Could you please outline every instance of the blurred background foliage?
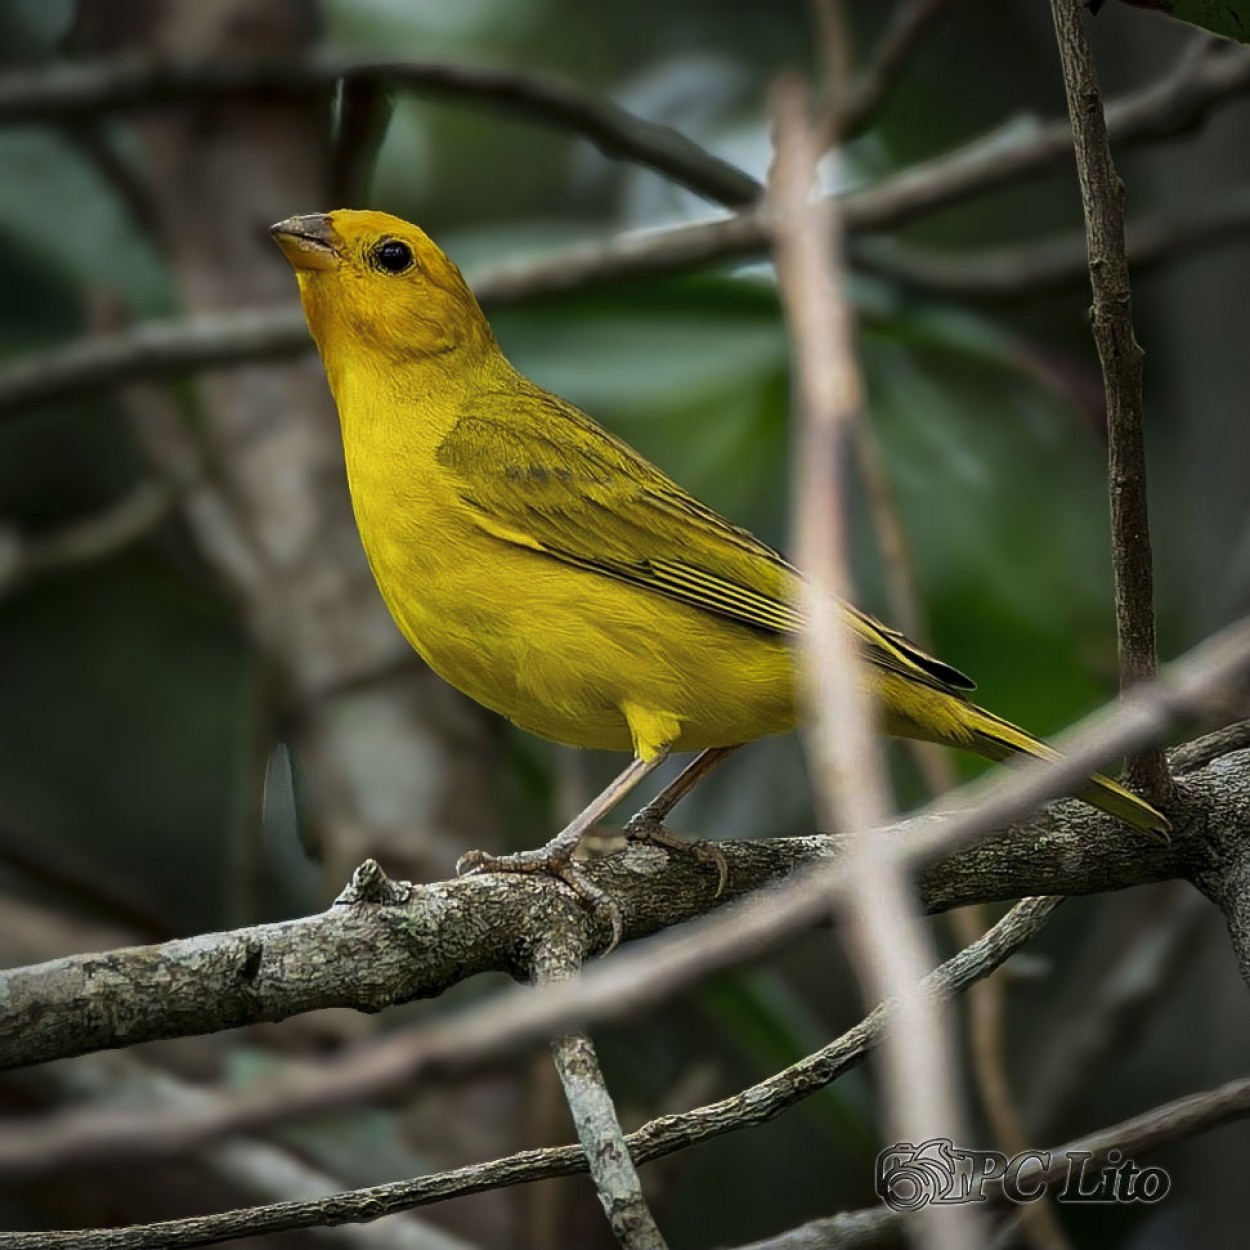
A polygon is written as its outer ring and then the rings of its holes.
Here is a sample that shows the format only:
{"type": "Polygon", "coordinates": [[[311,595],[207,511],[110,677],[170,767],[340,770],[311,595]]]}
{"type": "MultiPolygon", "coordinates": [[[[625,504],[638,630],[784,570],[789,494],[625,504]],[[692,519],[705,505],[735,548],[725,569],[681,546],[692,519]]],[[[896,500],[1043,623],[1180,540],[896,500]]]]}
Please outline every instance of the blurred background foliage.
{"type": "MultiPolygon", "coordinates": [[[[141,900],[147,938],[315,909],[338,888],[308,862],[301,840],[301,761],[273,714],[265,663],[185,526],[173,518],[123,551],[0,592],[0,878],[7,898],[113,924],[118,896],[141,900]],[[34,845],[115,892],[40,885],[14,848],[34,845]]],[[[977,677],[986,704],[1044,734],[1064,726],[1114,693],[1115,655],[1099,388],[1083,287],[985,307],[911,294],[881,279],[855,278],[869,421],[906,529],[927,624],[938,653],[977,677]]],[[[713,505],[781,547],[787,542],[789,443],[787,342],[769,267],[749,266],[518,303],[493,317],[502,344],[521,370],[582,406],[713,505]]],[[[820,53],[803,3],[697,0],[589,4],[554,0],[325,0],[319,42],[331,50],[482,62],[564,75],[679,129],[762,179],[769,159],[768,83],[786,68],[819,74],[820,53]]],[[[1250,605],[1249,431],[1244,400],[1250,254],[1243,239],[1140,276],[1134,294],[1144,349],[1161,651],[1175,655],[1250,605]]],[[[710,206],[647,171],[607,161],[583,141],[479,108],[399,98],[358,201],[420,221],[471,275],[575,241],[707,216],[710,206]]],[[[159,246],[91,156],[60,128],[0,128],[0,354],[15,360],[87,333],[100,300],[114,301],[135,321],[179,313],[181,303],[159,246]]],[[[859,1004],[834,942],[818,933],[769,965],[722,978],[644,1022],[606,1030],[601,1043],[611,1085],[635,1119],[738,1087],[806,1053],[858,1017],[859,1004]]],[[[718,1141],[652,1169],[660,1219],[678,1246],[723,1245],[869,1200],[877,1133],[869,1074],[855,1073],[771,1126],[718,1141]]],[[[1063,98],[1046,6],[1034,0],[963,1],[935,32],[872,128],[848,149],[840,178],[866,183],[1025,115],[1062,116],[1063,98]]],[[[1088,1078],[1074,1109],[1044,1126],[1047,1143],[1239,1073],[1250,1031],[1245,995],[1215,917],[1192,922],[1157,1005],[1088,1078]]],[[[146,470],[122,403],[105,395],[46,408],[0,425],[0,567],[17,536],[52,532],[117,500],[146,470]]],[[[1159,900],[1143,896],[1069,903],[1044,942],[1035,980],[1011,988],[1008,1064],[1021,1090],[1062,1031],[1100,1006],[1101,978],[1159,900]]],[[[1250,179],[1250,104],[1230,103],[1199,132],[1123,154],[1132,215],[1227,196],[1250,179]]],[[[770,741],[751,747],[681,810],[679,827],[721,838],[803,831],[813,821],[796,742],[770,741]]],[[[1080,225],[1073,171],[1064,166],[926,218],[904,232],[909,242],[957,251],[1042,238],[1080,225]]],[[[1161,1208],[1068,1218],[1073,1244],[1183,1245],[1179,1228],[1220,1208],[1222,1165],[1248,1143],[1233,1127],[1166,1156],[1177,1183],[1161,1208]]],[[[346,1184],[409,1174],[423,1167],[421,1110],[399,1106],[284,1133],[346,1184]]],[[[532,842],[617,761],[574,758],[508,730],[498,794],[509,841],[532,842]]],[[[1191,32],[1112,4],[1095,23],[1104,86],[1111,95],[1162,74],[1191,32]]],[[[501,1232],[452,1213],[484,1245],[606,1245],[588,1186],[556,1182],[556,1218],[528,1198],[501,1232]]],[[[481,1100],[480,1156],[541,1137],[544,1079],[523,1063],[481,1100]]],[[[9,66],[61,58],[75,12],[69,0],[8,0],[0,5],[0,55],[9,66]]],[[[890,616],[878,537],[857,484],[854,529],[861,603],[890,616]]],[[[73,1222],[100,1212],[60,1194],[16,1194],[8,1214],[16,1224],[73,1222]]],[[[276,1061],[264,1036],[233,1038],[222,1070],[242,1081],[276,1061]]],[[[871,48],[889,6],[864,0],[850,6],[858,48],[871,48]]],[[[125,117],[102,127],[119,162],[142,161],[125,117]]],[[[896,759],[900,806],[924,799],[919,773],[901,752],[896,759]]],[[[197,381],[175,388],[193,411],[197,381]]],[[[291,214],[332,206],[291,202],[291,214]]]]}

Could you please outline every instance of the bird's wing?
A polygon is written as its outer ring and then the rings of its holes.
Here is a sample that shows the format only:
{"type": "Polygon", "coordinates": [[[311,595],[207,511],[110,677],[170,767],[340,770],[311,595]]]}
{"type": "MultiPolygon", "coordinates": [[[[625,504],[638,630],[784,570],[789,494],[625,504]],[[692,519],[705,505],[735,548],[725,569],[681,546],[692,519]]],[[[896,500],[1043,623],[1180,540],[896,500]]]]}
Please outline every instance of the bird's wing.
{"type": "MultiPolygon", "coordinates": [[[[767,633],[791,635],[803,627],[798,605],[798,573],[777,552],[696,500],[656,468],[577,409],[537,387],[522,384],[503,392],[481,395],[465,409],[438,448],[438,461],[460,482],[461,496],[483,528],[501,540],[538,551],[577,567],[592,570],[767,633]]],[[[919,649],[902,635],[847,605],[848,616],[872,663],[945,690],[974,688],[970,679],[919,649]]]]}

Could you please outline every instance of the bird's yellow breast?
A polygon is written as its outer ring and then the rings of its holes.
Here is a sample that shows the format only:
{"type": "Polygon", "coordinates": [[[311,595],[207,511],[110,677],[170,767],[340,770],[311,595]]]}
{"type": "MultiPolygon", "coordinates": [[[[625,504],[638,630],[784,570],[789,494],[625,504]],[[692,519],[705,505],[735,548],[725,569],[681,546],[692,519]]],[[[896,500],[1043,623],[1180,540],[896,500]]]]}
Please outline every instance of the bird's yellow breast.
{"type": "Polygon", "coordinates": [[[438,440],[455,419],[455,396],[434,396],[414,409],[407,428],[372,418],[377,392],[361,393],[346,380],[335,388],[342,420],[349,484],[361,539],[380,591],[404,636],[432,668],[457,689],[539,736],[575,746],[654,753],[666,745],[681,750],[736,743],[791,728],[795,722],[793,659],[785,641],[611,578],[561,562],[491,533],[463,497],[458,482],[436,459],[438,440]]]}

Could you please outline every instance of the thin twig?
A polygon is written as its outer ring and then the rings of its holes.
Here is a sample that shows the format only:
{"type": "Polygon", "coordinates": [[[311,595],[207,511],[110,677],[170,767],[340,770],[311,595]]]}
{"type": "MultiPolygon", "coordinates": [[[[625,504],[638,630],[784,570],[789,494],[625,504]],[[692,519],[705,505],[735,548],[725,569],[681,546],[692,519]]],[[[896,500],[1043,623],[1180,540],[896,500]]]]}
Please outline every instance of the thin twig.
{"type": "MultiPolygon", "coordinates": [[[[0,374],[0,415],[137,380],[296,354],[313,349],[301,311],[294,305],[154,323],[121,334],[90,339],[12,364],[0,374]]],[[[483,303],[497,306],[539,296],[565,294],[615,282],[674,273],[763,254],[769,245],[765,221],[754,209],[728,219],[619,236],[605,242],[575,246],[536,261],[508,264],[473,282],[483,303]]],[[[945,206],[1048,167],[1072,151],[1069,123],[1056,121],[997,133],[841,198],[841,219],[846,234],[888,231],[945,206]]],[[[1112,141],[1125,142],[1167,137],[1200,121],[1213,106],[1250,90],[1250,51],[1233,47],[1210,51],[1205,46],[1183,58],[1169,76],[1107,108],[1112,141]]]]}
{"type": "MultiPolygon", "coordinates": [[[[624,1250],[667,1250],[667,1244],[643,1196],[641,1183],[589,1036],[581,1031],[561,1035],[552,1042],[552,1054],[594,1185],[613,1233],[624,1250]]],[[[554,930],[538,942],[532,962],[535,983],[541,985],[569,979],[579,972],[589,936],[584,925],[575,929],[554,930]]]]}
{"type": "MultiPolygon", "coordinates": [[[[1188,1095],[1119,1123],[1049,1149],[1050,1165],[1029,1171],[1030,1183],[1054,1184],[1068,1175],[1069,1153],[1089,1152],[1091,1168],[1104,1163],[1111,1151],[1118,1151],[1121,1157],[1135,1159],[1166,1146],[1250,1116],[1250,1079],[1240,1079],[1201,1093],[1188,1095]]],[[[876,1207],[815,1221],[770,1238],[739,1247],[735,1250],[861,1250],[897,1242],[903,1230],[902,1216],[876,1207]]],[[[1019,1208],[996,1194],[988,1203],[995,1212],[1016,1212],[1019,1208]]]]}
{"type": "Polygon", "coordinates": [[[201,101],[252,95],[306,95],[367,81],[390,89],[491,107],[517,117],[581,135],[610,157],[640,164],[716,202],[739,207],[753,203],[763,190],[755,180],[669,127],[634,116],[621,107],[561,78],[481,66],[415,61],[391,61],[316,55],[305,58],[253,58],[211,62],[158,62],[140,55],[95,62],[61,62],[35,69],[12,70],[0,77],[0,124],[52,122],[201,101]]]}
{"type": "MultiPolygon", "coordinates": [[[[799,649],[808,702],[805,738],[822,825],[844,832],[847,889],[841,893],[849,950],[866,999],[893,1001],[895,1015],[883,1049],[885,1120],[896,1140],[963,1139],[949,1046],[933,1002],[919,991],[923,968],[933,963],[932,943],[892,847],[873,834],[887,822],[890,809],[883,751],[863,664],[841,605],[852,598],[841,481],[862,399],[840,259],[838,227],[832,199],[815,198],[814,179],[822,143],[807,114],[807,95],[801,84],[785,83],[776,90],[777,152],[770,191],[778,282],[791,336],[799,433],[795,460],[796,552],[805,577],[802,592],[808,626],[799,649]]],[[[933,1245],[956,1247],[980,1244],[972,1210],[940,1213],[925,1220],[933,1245]]]]}
{"type": "Polygon", "coordinates": [[[32,579],[98,561],[122,551],[158,528],[168,516],[174,503],[174,492],[160,482],[142,481],[120,499],[94,515],[72,522],[57,530],[26,536],[12,528],[0,527],[0,597],[13,592],[32,579]]]}
{"type": "Polygon", "coordinates": [[[830,125],[824,136],[826,145],[856,137],[868,128],[903,77],[912,60],[936,25],[952,6],[954,0],[898,0],[869,64],[851,88],[838,112],[830,116],[830,125]]]}
{"type": "MultiPolygon", "coordinates": [[[[623,949],[584,971],[575,981],[504,993],[446,1019],[369,1043],[303,1070],[297,1078],[271,1080],[221,1095],[211,1110],[182,1118],[124,1111],[72,1115],[0,1130],[0,1168],[9,1173],[58,1167],[72,1160],[183,1151],[236,1131],[360,1101],[433,1074],[482,1063],[540,1039],[649,1006],[691,982],[765,951],[828,914],[830,901],[847,888],[844,862],[838,858],[796,871],[767,897],[742,899],[640,948],[623,949]]],[[[1008,773],[978,780],[956,792],[968,807],[925,814],[904,824],[896,852],[907,867],[918,868],[977,841],[1056,795],[1077,786],[1114,754],[1156,742],[1176,719],[1210,709],[1213,701],[1228,698],[1250,668],[1250,620],[1242,620],[1168,666],[1158,681],[1133,688],[1117,704],[1057,740],[1058,758],[1023,761],[1008,773]]],[[[243,951],[242,979],[254,979],[264,966],[264,943],[243,951]]],[[[1207,892],[1223,891],[1244,866],[1236,863],[1206,883],[1207,892]]],[[[1250,939],[1226,913],[1250,978],[1250,939]]],[[[1180,876],[1177,848],[1158,847],[1156,854],[1180,876]]],[[[578,907],[565,891],[546,896],[546,907],[578,907]]],[[[1130,857],[1139,866],[1150,859],[1137,836],[1130,857]]],[[[426,936],[401,929],[397,931],[423,950],[426,936]]],[[[1045,859],[1054,880],[1062,865],[1048,849],[1045,859]]],[[[473,928],[474,947],[485,933],[480,923],[473,928]]],[[[462,951],[446,953],[453,963],[467,957],[462,951]]],[[[508,881],[507,892],[515,895],[521,883],[508,881]]],[[[1215,823],[1205,826],[1209,837],[1220,832],[1215,823]]],[[[500,935],[515,945],[515,932],[500,935]]]]}
{"type": "Polygon", "coordinates": [[[1200,769],[1224,754],[1250,746],[1250,719],[1234,722],[1193,741],[1177,747],[1170,754],[1171,771],[1178,777],[1200,769]]]}
{"type": "Polygon", "coordinates": [[[148,895],[139,882],[95,861],[89,852],[61,839],[31,834],[7,823],[0,823],[0,862],[24,876],[72,899],[75,911],[99,914],[132,931],[134,940],[158,941],[176,930],[170,919],[148,895]]]}
{"type": "MultiPolygon", "coordinates": [[[[1143,418],[1142,353],[1134,334],[1124,223],[1124,188],[1114,165],[1082,0],[1051,0],[1075,145],[1076,162],[1084,210],[1093,301],[1092,322],[1102,368],[1107,403],[1108,465],[1117,630],[1122,688],[1154,678],[1158,668],[1153,597],[1153,570],[1149,530],[1143,418]]],[[[1153,750],[1129,761],[1128,779],[1157,803],[1166,803],[1175,791],[1162,750],[1153,750]]]]}
{"type": "MultiPolygon", "coordinates": [[[[1021,118],[960,148],[912,166],[874,186],[848,195],[844,210],[847,231],[882,231],[904,225],[928,213],[1045,170],[1073,153],[1072,128],[1067,118],[1042,122],[1021,118]]],[[[1106,117],[1109,137],[1114,144],[1171,138],[1199,124],[1213,106],[1250,91],[1250,50],[1200,37],[1185,50],[1171,71],[1153,83],[1107,105],[1106,117]]]]}
{"type": "MultiPolygon", "coordinates": [[[[927,648],[930,642],[905,527],[872,428],[862,412],[855,429],[858,464],[881,553],[887,594],[893,621],[920,645],[927,648]]],[[[1008,983],[1002,973],[980,980],[967,994],[968,1050],[976,1083],[997,1147],[1012,1156],[1024,1145],[1021,1124],[1007,1073],[1003,1031],[1008,983]]],[[[957,778],[950,754],[934,744],[910,740],[906,744],[914,758],[932,798],[938,798],[956,787],[957,778]]],[[[1032,1204],[1021,1214],[1036,1245],[1055,1248],[1065,1245],[1061,1230],[1047,1201],[1032,1204]]],[[[959,946],[968,946],[989,926],[983,904],[952,910],[949,920],[959,946]]]]}
{"type": "MultiPolygon", "coordinates": [[[[958,300],[1016,302],[1089,282],[1085,232],[1077,231],[1046,239],[981,249],[935,249],[883,241],[862,241],[850,249],[854,267],[921,294],[958,300]]],[[[1154,215],[1126,224],[1127,262],[1134,272],[1144,271],[1173,259],[1250,237],[1250,196],[1240,194],[1212,204],[1197,204],[1183,213],[1154,215]]]]}
{"type": "MultiPolygon", "coordinates": [[[[858,464],[878,540],[892,620],[922,647],[929,647],[928,627],[922,607],[906,532],[879,449],[868,421],[862,415],[855,428],[858,464]]],[[[1024,1145],[1021,1124],[1007,1072],[1003,1030],[1008,982],[1000,972],[971,986],[966,1001],[969,1058],[996,1146],[1012,1156],[1024,1145]]],[[[950,753],[932,743],[908,740],[905,744],[912,755],[932,798],[937,799],[956,787],[957,777],[950,753]]],[[[1031,1203],[1021,1214],[1028,1232],[1039,1246],[1059,1247],[1066,1243],[1048,1202],[1031,1203]]],[[[985,905],[976,904],[950,912],[950,925],[960,947],[970,944],[988,927],[985,905]]]]}
{"type": "MultiPolygon", "coordinates": [[[[186,1107],[199,1105],[212,1094],[131,1054],[107,1052],[69,1064],[47,1065],[23,1075],[20,1090],[43,1101],[51,1098],[107,1102],[128,1101],[151,1106],[186,1107]]],[[[196,1165],[228,1188],[237,1200],[280,1202],[284,1204],[313,1203],[338,1196],[342,1182],[319,1169],[290,1148],[253,1136],[212,1145],[193,1158],[196,1165]]],[[[344,1250],[473,1250],[469,1242],[408,1213],[398,1213],[368,1228],[348,1225],[321,1230],[323,1245],[344,1250]]]]}
{"type": "MultiPolygon", "coordinates": [[[[303,1070],[297,1078],[268,1081],[220,1095],[212,1108],[191,1116],[161,1116],[140,1112],[83,1113],[0,1129],[0,1168],[9,1173],[52,1168],[84,1158],[134,1156],[190,1149],[231,1132],[360,1101],[439,1072],[467,1067],[561,1032],[647,1007],[693,981],[762,952],[828,914],[830,900],[846,889],[845,864],[838,859],[797,871],[764,899],[743,899],[640,948],[621,950],[584,971],[575,981],[504,993],[444,1020],[369,1043],[303,1070]]],[[[1250,666],[1249,619],[1227,629],[1167,668],[1159,681],[1133,688],[1113,710],[1057,740],[1065,756],[1023,762],[1008,774],[979,780],[957,792],[970,806],[906,822],[896,853],[912,869],[975,841],[1085,779],[1111,755],[1157,741],[1174,719],[1209,707],[1214,697],[1226,698],[1250,666]]],[[[243,978],[255,977],[263,964],[264,944],[244,954],[243,978]]],[[[1240,884],[1236,863],[1206,885],[1209,892],[1240,884]]],[[[1236,928],[1236,917],[1225,912],[1244,963],[1250,965],[1249,935],[1236,928]]],[[[1138,837],[1132,855],[1139,862],[1146,855],[1138,837]]],[[[475,942],[483,937],[480,923],[474,930],[475,942]]],[[[561,893],[564,907],[578,906],[561,893]]],[[[1165,859],[1176,851],[1158,848],[1165,859]]]]}
{"type": "Polygon", "coordinates": [[[1214,918],[1209,902],[1185,882],[1170,882],[1124,898],[1125,905],[1134,900],[1134,911],[1126,915],[1124,907],[1112,908],[1103,916],[1113,935],[1112,943],[1084,941],[1082,955],[1067,971],[1070,990],[1051,1018],[1054,1027],[1045,1030],[1045,1043],[1036,1048],[1036,1059],[1026,1065],[1030,1073],[1027,1122],[1034,1141],[1067,1124],[1084,1099],[1138,1045],[1151,1023],[1168,1020],[1167,997],[1192,970],[1196,941],[1214,918]]]}
{"type": "MultiPolygon", "coordinates": [[[[392,1213],[502,1187],[587,1171],[586,1155],[579,1145],[530,1151],[432,1176],[347,1192],[313,1202],[284,1203],[123,1229],[17,1233],[0,1233],[0,1250],[182,1250],[237,1237],[376,1219],[392,1213]]],[[[651,1121],[626,1139],[633,1162],[641,1164],[721,1135],[766,1123],[856,1066],[878,1044],[886,1024],[886,1011],[880,1007],[831,1044],[750,1088],[701,1108],[651,1121]]],[[[1055,898],[1031,898],[1020,903],[976,943],[945,962],[926,979],[928,990],[938,1000],[948,1000],[994,969],[1039,932],[1059,903],[1055,898]]]]}

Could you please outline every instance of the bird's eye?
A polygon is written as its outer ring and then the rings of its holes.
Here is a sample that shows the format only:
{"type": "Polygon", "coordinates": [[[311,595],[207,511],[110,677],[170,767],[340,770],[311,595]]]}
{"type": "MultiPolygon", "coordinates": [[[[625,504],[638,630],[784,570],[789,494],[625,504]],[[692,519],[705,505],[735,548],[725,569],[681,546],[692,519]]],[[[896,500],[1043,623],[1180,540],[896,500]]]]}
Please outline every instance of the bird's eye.
{"type": "Polygon", "coordinates": [[[391,274],[398,274],[408,269],[413,263],[413,255],[409,245],[397,240],[387,240],[379,245],[374,252],[374,258],[381,269],[391,274]]]}

